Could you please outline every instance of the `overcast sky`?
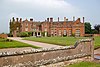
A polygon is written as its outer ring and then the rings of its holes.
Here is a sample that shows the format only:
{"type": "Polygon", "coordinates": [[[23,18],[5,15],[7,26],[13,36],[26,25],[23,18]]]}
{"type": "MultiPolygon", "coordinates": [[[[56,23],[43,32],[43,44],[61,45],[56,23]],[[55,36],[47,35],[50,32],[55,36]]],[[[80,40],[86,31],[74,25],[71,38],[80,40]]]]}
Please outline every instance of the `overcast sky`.
{"type": "Polygon", "coordinates": [[[75,16],[76,18],[76,20],[79,16],[82,20],[82,17],[85,17],[85,21],[88,22],[90,22],[92,24],[92,28],[95,24],[100,24],[100,0],[0,0],[0,33],[4,32],[7,33],[9,32],[9,21],[12,17],[16,17],[14,18],[18,17],[23,19],[24,21],[27,17],[27,19],[32,18],[36,21],[43,21],[48,17],[54,17],[54,20],[57,20],[57,17],[60,17],[60,20],[63,20],[63,17],[67,17],[70,20],[72,20],[72,17],[75,16]]]}

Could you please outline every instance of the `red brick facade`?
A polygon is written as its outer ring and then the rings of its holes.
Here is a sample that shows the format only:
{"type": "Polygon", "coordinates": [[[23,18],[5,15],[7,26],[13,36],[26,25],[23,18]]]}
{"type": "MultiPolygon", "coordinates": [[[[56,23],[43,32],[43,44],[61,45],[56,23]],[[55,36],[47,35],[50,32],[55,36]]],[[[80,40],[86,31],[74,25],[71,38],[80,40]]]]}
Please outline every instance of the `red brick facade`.
{"type": "Polygon", "coordinates": [[[32,20],[34,19],[30,19],[30,21],[27,20],[27,19],[23,21],[22,21],[21,17],[19,21],[17,17],[16,21],[13,22],[14,23],[15,22],[16,25],[16,22],[20,23],[20,26],[17,26],[15,30],[12,31],[13,35],[17,36],[16,35],[16,34],[22,32],[27,32],[25,31],[29,32],[33,32],[33,36],[41,36],[41,35],[43,32],[45,36],[73,36],[71,35],[80,36],[84,36],[84,31],[85,33],[84,28],[84,16],[83,18],[83,22],[80,21],[80,19],[79,17],[76,21],[74,17],[73,16],[73,21],[69,21],[69,20],[65,18],[67,17],[64,17],[64,21],[60,21],[59,18],[59,16],[57,21],[53,21],[53,18],[46,18],[48,19],[42,22],[36,22],[32,20]]]}

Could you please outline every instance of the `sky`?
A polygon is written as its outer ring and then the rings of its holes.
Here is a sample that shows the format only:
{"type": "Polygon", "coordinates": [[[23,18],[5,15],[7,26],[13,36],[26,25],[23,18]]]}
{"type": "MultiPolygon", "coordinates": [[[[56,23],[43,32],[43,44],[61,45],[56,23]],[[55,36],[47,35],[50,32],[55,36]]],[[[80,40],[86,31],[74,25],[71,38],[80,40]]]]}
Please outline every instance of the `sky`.
{"type": "Polygon", "coordinates": [[[81,22],[82,21],[82,17],[85,17],[85,22],[90,22],[92,26],[92,29],[95,24],[100,24],[100,0],[0,0],[0,33],[9,33],[9,22],[11,18],[12,20],[12,17],[18,18],[22,18],[22,20],[33,18],[34,21],[43,21],[47,18],[49,17],[53,17],[55,21],[59,16],[60,20],[63,20],[64,17],[68,18],[68,20],[72,20],[72,17],[75,16],[75,19],[80,18],[81,18],[81,22]]]}

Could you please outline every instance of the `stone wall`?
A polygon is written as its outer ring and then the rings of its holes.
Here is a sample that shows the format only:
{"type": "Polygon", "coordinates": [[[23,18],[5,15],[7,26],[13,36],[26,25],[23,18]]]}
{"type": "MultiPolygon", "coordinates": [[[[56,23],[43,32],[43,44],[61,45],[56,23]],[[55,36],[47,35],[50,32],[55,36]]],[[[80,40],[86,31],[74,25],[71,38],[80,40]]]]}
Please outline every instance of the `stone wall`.
{"type": "Polygon", "coordinates": [[[94,34],[94,36],[100,36],[100,34],[94,34]]]}
{"type": "Polygon", "coordinates": [[[91,55],[92,49],[92,47],[90,47],[94,44],[92,44],[92,40],[91,39],[87,39],[85,40],[81,40],[76,42],[74,46],[67,46],[59,48],[53,48],[45,49],[47,48],[37,49],[32,49],[17,51],[13,51],[9,52],[11,51],[4,52],[0,52],[0,67],[6,66],[7,67],[24,67],[22,66],[29,67],[39,67],[39,66],[48,64],[55,63],[59,62],[73,59],[87,56],[91,55]]]}

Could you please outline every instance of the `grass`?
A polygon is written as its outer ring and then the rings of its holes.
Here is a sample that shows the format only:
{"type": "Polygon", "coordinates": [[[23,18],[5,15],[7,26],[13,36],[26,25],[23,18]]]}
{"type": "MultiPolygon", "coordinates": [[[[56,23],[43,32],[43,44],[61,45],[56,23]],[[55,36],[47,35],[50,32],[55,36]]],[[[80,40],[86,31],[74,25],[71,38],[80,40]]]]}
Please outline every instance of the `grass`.
{"type": "Polygon", "coordinates": [[[96,48],[100,48],[100,37],[95,37],[95,43],[94,47],[96,48]]]}
{"type": "Polygon", "coordinates": [[[7,48],[18,48],[23,47],[27,47],[40,48],[35,46],[34,46],[24,43],[16,41],[7,41],[7,39],[4,39],[0,38],[0,49],[7,48]]]}
{"type": "Polygon", "coordinates": [[[81,63],[76,63],[65,67],[100,67],[100,64],[99,63],[89,62],[79,62],[81,63]]]}
{"type": "Polygon", "coordinates": [[[23,39],[28,40],[34,41],[47,43],[59,45],[64,46],[68,45],[66,46],[73,45],[75,42],[76,41],[80,39],[83,39],[85,37],[74,38],[76,37],[43,37],[39,38],[33,37],[27,37],[23,39]]]}
{"type": "MultiPolygon", "coordinates": [[[[43,37],[39,38],[33,37],[27,37],[23,39],[28,40],[39,42],[41,42],[53,44],[64,46],[67,46],[75,44],[75,40],[76,42],[77,40],[86,38],[88,37],[77,37],[79,38],[71,37],[43,37]]],[[[100,37],[95,37],[95,43],[94,47],[96,48],[100,47],[100,37]]]]}

